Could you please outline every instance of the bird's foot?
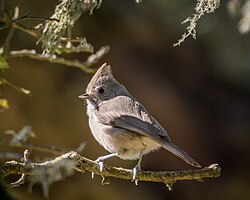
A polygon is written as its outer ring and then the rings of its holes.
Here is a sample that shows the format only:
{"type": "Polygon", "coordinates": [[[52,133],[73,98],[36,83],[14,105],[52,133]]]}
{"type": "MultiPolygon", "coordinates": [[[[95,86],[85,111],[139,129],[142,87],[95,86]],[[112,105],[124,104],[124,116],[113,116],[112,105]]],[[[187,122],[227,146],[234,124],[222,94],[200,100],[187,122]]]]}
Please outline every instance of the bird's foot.
{"type": "MultiPolygon", "coordinates": [[[[107,159],[118,155],[118,153],[113,153],[103,156],[100,157],[96,160],[95,161],[99,166],[99,171],[102,172],[103,172],[104,168],[104,160],[106,160],[107,159]]],[[[92,179],[94,177],[94,173],[92,173],[92,179]]]]}
{"type": "MultiPolygon", "coordinates": [[[[103,157],[100,157],[96,160],[95,161],[99,166],[99,171],[102,172],[103,172],[104,166],[104,162],[102,158],[103,157]]],[[[94,174],[95,175],[93,171],[91,177],[94,178],[94,174]]]]}
{"type": "Polygon", "coordinates": [[[100,172],[103,172],[104,166],[104,159],[103,161],[102,157],[100,157],[94,162],[97,162],[98,163],[100,172]]]}
{"type": "Polygon", "coordinates": [[[103,172],[104,166],[104,160],[106,160],[107,159],[118,155],[118,153],[113,153],[103,156],[100,157],[94,162],[98,163],[100,172],[103,172]]]}
{"type": "Polygon", "coordinates": [[[139,172],[141,172],[141,170],[140,166],[137,165],[137,166],[133,168],[132,173],[132,182],[135,182],[135,185],[138,185],[138,179],[136,178],[139,172]]]}

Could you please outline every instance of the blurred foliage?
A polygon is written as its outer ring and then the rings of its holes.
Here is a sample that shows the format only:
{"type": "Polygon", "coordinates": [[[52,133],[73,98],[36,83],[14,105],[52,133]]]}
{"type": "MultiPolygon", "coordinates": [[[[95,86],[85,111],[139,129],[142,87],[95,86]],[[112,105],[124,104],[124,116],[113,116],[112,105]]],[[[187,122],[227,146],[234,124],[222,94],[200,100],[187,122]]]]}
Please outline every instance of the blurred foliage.
{"type": "Polygon", "coordinates": [[[32,130],[31,126],[24,126],[21,130],[17,132],[13,130],[8,130],[4,132],[7,134],[12,135],[12,139],[11,139],[9,144],[12,145],[17,146],[21,145],[26,144],[29,138],[31,138],[35,137],[35,135],[32,130]]]}
{"type": "Polygon", "coordinates": [[[9,108],[8,101],[6,99],[0,98],[0,111],[3,109],[8,109],[9,108]]]}
{"type": "Polygon", "coordinates": [[[248,0],[243,1],[241,0],[230,0],[227,5],[229,13],[234,17],[239,16],[240,16],[240,19],[238,25],[239,32],[242,34],[245,34],[249,32],[250,30],[250,1],[248,0]]]}
{"type": "Polygon", "coordinates": [[[9,68],[8,63],[7,63],[5,58],[1,56],[0,57],[0,70],[3,70],[9,68]]]}

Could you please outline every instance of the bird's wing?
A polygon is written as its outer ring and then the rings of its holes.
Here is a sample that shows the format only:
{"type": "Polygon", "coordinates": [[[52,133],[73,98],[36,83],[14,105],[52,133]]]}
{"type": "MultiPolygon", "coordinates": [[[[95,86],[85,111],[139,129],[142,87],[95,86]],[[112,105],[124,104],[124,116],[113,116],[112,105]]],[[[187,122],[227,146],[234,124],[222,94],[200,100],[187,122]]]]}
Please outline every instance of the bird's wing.
{"type": "Polygon", "coordinates": [[[167,133],[155,119],[149,115],[144,106],[134,99],[130,97],[126,96],[118,96],[113,99],[103,103],[95,113],[100,123],[129,130],[145,136],[149,137],[158,143],[162,144],[166,142],[170,142],[170,140],[167,133]]]}
{"type": "Polygon", "coordinates": [[[119,96],[115,98],[106,102],[103,102],[100,106],[95,112],[95,114],[100,123],[124,129],[146,136],[150,138],[162,146],[162,147],[171,152],[188,163],[196,167],[200,167],[200,165],[185,152],[179,148],[175,145],[171,143],[167,133],[164,129],[153,117],[149,115],[144,106],[137,101],[131,97],[125,96],[119,96]]]}

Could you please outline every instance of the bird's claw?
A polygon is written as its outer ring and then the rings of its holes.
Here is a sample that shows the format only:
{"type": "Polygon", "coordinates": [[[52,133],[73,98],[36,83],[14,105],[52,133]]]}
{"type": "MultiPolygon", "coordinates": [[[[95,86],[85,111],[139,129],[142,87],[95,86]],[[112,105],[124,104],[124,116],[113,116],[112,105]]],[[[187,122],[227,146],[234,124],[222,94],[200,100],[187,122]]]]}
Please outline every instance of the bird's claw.
{"type": "Polygon", "coordinates": [[[98,163],[99,165],[100,172],[103,172],[104,166],[104,162],[102,161],[98,163]]]}
{"type": "Polygon", "coordinates": [[[133,168],[132,173],[132,182],[135,182],[135,185],[138,185],[138,179],[136,178],[138,174],[138,172],[142,171],[141,170],[140,167],[137,166],[133,168]]]}
{"type": "Polygon", "coordinates": [[[98,158],[95,162],[97,162],[98,163],[100,172],[103,172],[104,166],[104,161],[103,160],[98,158]]]}

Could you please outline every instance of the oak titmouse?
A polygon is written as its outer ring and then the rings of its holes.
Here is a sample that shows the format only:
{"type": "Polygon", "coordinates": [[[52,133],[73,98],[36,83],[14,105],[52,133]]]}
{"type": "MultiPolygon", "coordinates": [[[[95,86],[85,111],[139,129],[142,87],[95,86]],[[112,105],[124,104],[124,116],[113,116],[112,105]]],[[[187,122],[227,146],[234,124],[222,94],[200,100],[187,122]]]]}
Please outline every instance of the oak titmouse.
{"type": "Polygon", "coordinates": [[[201,166],[186,153],[172,143],[166,131],[147,111],[144,106],[131,95],[124,86],[117,81],[113,76],[111,71],[111,67],[105,64],[100,67],[91,80],[86,89],[86,93],[79,96],[79,98],[87,101],[87,113],[89,117],[89,126],[94,137],[105,149],[111,153],[107,155],[99,157],[97,160],[100,166],[100,170],[103,171],[103,163],[105,159],[115,156],[127,160],[134,160],[139,159],[138,163],[133,170],[133,180],[135,180],[137,172],[141,169],[141,164],[142,156],[161,147],[162,147],[179,157],[189,164],[196,167],[200,167],[201,166]]]}

